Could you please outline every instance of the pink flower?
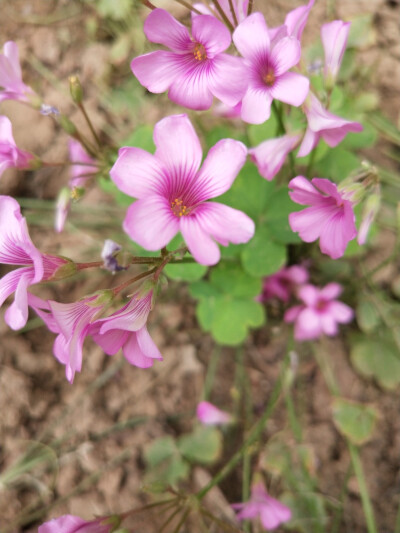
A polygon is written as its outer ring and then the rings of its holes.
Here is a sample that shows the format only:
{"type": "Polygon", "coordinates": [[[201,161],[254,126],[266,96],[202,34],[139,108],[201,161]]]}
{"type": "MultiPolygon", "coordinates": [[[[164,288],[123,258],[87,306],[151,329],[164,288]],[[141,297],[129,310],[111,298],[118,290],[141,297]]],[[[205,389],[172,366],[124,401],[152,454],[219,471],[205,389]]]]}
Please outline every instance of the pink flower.
{"type": "Polygon", "coordinates": [[[198,404],[196,412],[197,417],[202,424],[207,425],[218,425],[229,424],[232,420],[232,416],[228,413],[221,410],[211,403],[206,401],[203,401],[198,404]]]}
{"type": "Polygon", "coordinates": [[[323,107],[321,103],[311,91],[304,105],[304,108],[308,122],[308,126],[297,156],[302,157],[308,155],[317,145],[321,137],[331,147],[335,147],[340,143],[349,132],[360,132],[364,129],[360,123],[344,119],[331,113],[323,107]]]}
{"type": "Polygon", "coordinates": [[[283,268],[278,272],[265,278],[263,284],[263,292],[260,298],[261,301],[265,301],[276,298],[285,303],[289,302],[290,298],[297,290],[299,286],[307,282],[309,275],[307,270],[304,266],[297,265],[283,268]]]}
{"type": "Polygon", "coordinates": [[[259,518],[263,527],[267,530],[272,530],[276,528],[281,524],[290,520],[291,518],[291,512],[289,508],[277,500],[271,497],[266,491],[262,483],[258,482],[252,486],[250,499],[248,502],[235,504],[231,505],[234,509],[239,511],[237,519],[241,521],[243,520],[259,518]]]}
{"type": "Polygon", "coordinates": [[[284,136],[272,139],[266,140],[256,147],[249,149],[249,153],[252,159],[257,166],[260,174],[270,182],[280,170],[284,163],[289,152],[292,151],[300,140],[300,135],[284,135],[284,136]]]}
{"type": "MultiPolygon", "coordinates": [[[[234,19],[231,8],[229,0],[219,0],[219,4],[224,13],[232,25],[235,26],[246,18],[247,14],[249,0],[232,0],[232,4],[236,21],[234,19]]],[[[196,3],[192,6],[203,14],[212,15],[216,17],[221,19],[220,15],[214,4],[212,4],[209,6],[200,3],[196,3]]],[[[193,12],[192,12],[192,19],[199,15],[193,12]]]]}
{"type": "Polygon", "coordinates": [[[328,87],[333,87],[335,81],[340,68],[346,47],[351,23],[346,23],[341,20],[336,20],[326,24],[321,27],[321,37],[324,49],[325,59],[324,77],[328,87]]]}
{"type": "Polygon", "coordinates": [[[153,366],[154,360],[162,360],[162,356],[154,342],[150,336],[146,327],[147,318],[152,306],[153,291],[149,291],[144,297],[140,298],[138,294],[133,295],[128,303],[120,309],[108,317],[96,320],[90,327],[90,333],[97,344],[109,355],[115,355],[121,348],[124,356],[130,364],[142,368],[147,368],[153,366]]]}
{"type": "Polygon", "coordinates": [[[247,242],[254,235],[254,223],[249,217],[240,211],[216,202],[207,202],[207,200],[219,196],[229,189],[246,159],[247,149],[241,142],[230,139],[221,140],[211,149],[201,168],[202,152],[198,137],[186,115],[176,115],[165,118],[157,123],[154,129],[154,141],[157,149],[154,155],[138,148],[127,147],[120,149],[118,159],[109,174],[120,190],[138,200],[128,208],[124,224],[124,230],[131,238],[147,250],[156,251],[167,245],[172,238],[180,231],[192,255],[200,264],[213,265],[219,261],[220,251],[215,241],[225,246],[230,242],[237,244],[247,242]]]}
{"type": "Polygon", "coordinates": [[[354,317],[353,311],[350,307],[335,299],[341,294],[342,290],[340,285],[336,283],[330,283],[321,290],[311,284],[302,286],[298,292],[299,299],[302,300],[303,304],[292,307],[287,310],[284,317],[285,322],[295,322],[294,337],[298,341],[317,339],[323,334],[330,336],[338,334],[338,323],[349,323],[354,317]]]}
{"type": "Polygon", "coordinates": [[[291,11],[286,15],[284,24],[283,25],[269,30],[270,38],[275,42],[279,38],[287,36],[292,36],[300,41],[312,7],[313,7],[315,0],[309,0],[307,5],[300,6],[291,11]]]}
{"type": "Polygon", "coordinates": [[[34,91],[23,83],[21,70],[19,62],[19,52],[16,43],[12,41],[9,41],[4,44],[3,50],[3,54],[0,54],[0,102],[8,99],[28,102],[31,97],[35,95],[34,91]]]}
{"type": "Polygon", "coordinates": [[[27,290],[29,286],[51,278],[62,265],[67,264],[67,260],[48,254],[42,254],[33,244],[29,235],[25,218],[21,214],[20,207],[16,200],[7,196],[0,196],[0,263],[11,265],[19,265],[24,267],[12,271],[0,278],[0,307],[11,294],[15,292],[15,300],[7,310],[5,314],[5,322],[13,329],[19,329],[25,326],[28,316],[27,290]]]}
{"type": "Polygon", "coordinates": [[[119,523],[118,517],[97,518],[97,519],[90,521],[83,520],[79,517],[71,515],[64,515],[44,523],[38,529],[38,533],[111,533],[119,523]]]}
{"type": "Polygon", "coordinates": [[[71,201],[75,188],[84,187],[89,179],[98,172],[98,168],[94,159],[90,157],[79,142],[70,138],[68,147],[70,160],[73,164],[71,166],[71,176],[69,184],[69,188],[63,188],[60,192],[57,200],[54,226],[55,231],[59,233],[63,231],[67,217],[71,207],[71,201]]]}
{"type": "Polygon", "coordinates": [[[299,41],[294,37],[283,37],[272,47],[269,32],[264,17],[261,13],[254,13],[245,19],[234,31],[233,38],[235,45],[244,58],[248,71],[249,86],[242,102],[241,116],[243,120],[250,123],[259,124],[267,120],[270,115],[271,104],[274,99],[299,107],[304,101],[309,90],[309,80],[300,74],[287,71],[299,62],[301,50],[299,41]]]}
{"type": "Polygon", "coordinates": [[[291,213],[289,217],[289,223],[292,230],[299,233],[300,238],[306,242],[312,242],[320,238],[320,248],[322,252],[328,255],[333,259],[337,259],[343,255],[349,241],[357,235],[352,201],[345,199],[343,192],[338,191],[337,186],[328,179],[314,178],[310,182],[303,176],[297,176],[289,182],[289,188],[294,189],[288,193],[292,200],[298,204],[311,206],[299,212],[291,213]]]}
{"type": "Polygon", "coordinates": [[[28,152],[25,151],[18,148],[14,140],[12,132],[12,126],[10,120],[4,116],[0,116],[0,177],[6,169],[12,167],[20,169],[26,169],[30,168],[30,164],[34,160],[34,156],[28,152]]]}
{"type": "Polygon", "coordinates": [[[192,109],[201,110],[210,108],[214,96],[229,106],[234,106],[240,101],[247,87],[246,71],[240,58],[223,53],[230,45],[231,41],[230,33],[223,23],[210,15],[199,15],[192,20],[192,38],[187,29],[163,9],[155,9],[148,16],[144,25],[144,31],[149,41],[167,46],[172,51],[155,51],[133,59],[131,65],[132,72],[150,92],[161,93],[168,90],[168,96],[173,102],[192,109]]]}

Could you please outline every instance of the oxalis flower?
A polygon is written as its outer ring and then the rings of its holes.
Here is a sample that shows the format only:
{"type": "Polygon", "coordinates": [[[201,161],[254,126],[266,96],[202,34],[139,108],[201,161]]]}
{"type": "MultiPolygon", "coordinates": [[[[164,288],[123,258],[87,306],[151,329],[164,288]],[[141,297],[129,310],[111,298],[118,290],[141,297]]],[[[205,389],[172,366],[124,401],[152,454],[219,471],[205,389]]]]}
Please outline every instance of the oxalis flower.
{"type": "Polygon", "coordinates": [[[289,223],[292,230],[299,233],[300,238],[306,242],[312,242],[320,238],[320,250],[334,259],[341,257],[344,253],[349,241],[356,237],[357,232],[352,202],[346,199],[343,191],[339,191],[336,185],[327,179],[313,178],[310,183],[304,176],[297,176],[289,182],[289,188],[293,189],[289,193],[292,200],[298,204],[311,206],[299,212],[291,213],[289,217],[289,223]]]}
{"type": "Polygon", "coordinates": [[[317,339],[323,334],[330,336],[338,334],[338,323],[349,323],[354,317],[353,311],[350,307],[335,299],[341,294],[342,290],[340,285],[336,283],[331,283],[320,289],[310,284],[302,286],[298,292],[298,297],[304,304],[292,307],[287,310],[284,317],[285,322],[295,322],[294,336],[296,340],[302,341],[306,340],[317,339]]]}
{"type": "Polygon", "coordinates": [[[363,131],[363,126],[359,123],[354,121],[350,121],[333,114],[323,107],[321,103],[311,91],[304,105],[304,110],[307,117],[308,125],[305,135],[297,155],[297,157],[302,157],[308,155],[317,145],[321,137],[331,148],[337,146],[345,137],[350,132],[356,133],[363,131]]]}
{"type": "Polygon", "coordinates": [[[201,110],[210,108],[214,96],[229,106],[234,106],[240,101],[245,92],[247,85],[245,69],[240,58],[223,53],[231,44],[230,32],[219,20],[209,15],[199,15],[192,20],[192,38],[187,29],[166,11],[162,9],[154,9],[147,18],[144,25],[144,31],[149,41],[167,46],[171,51],[155,51],[133,59],[131,63],[132,72],[150,92],[157,93],[168,91],[168,96],[173,102],[192,109],[201,110]]]}
{"type": "Polygon", "coordinates": [[[8,99],[26,102],[34,98],[38,98],[32,89],[23,83],[21,69],[19,61],[19,54],[18,47],[14,41],[9,41],[4,44],[3,50],[3,54],[0,54],[0,102],[8,99]]]}
{"type": "Polygon", "coordinates": [[[263,15],[259,13],[254,13],[245,19],[236,29],[233,34],[233,40],[238,50],[245,59],[245,63],[248,69],[248,79],[249,83],[247,91],[242,101],[241,116],[244,121],[256,124],[260,124],[266,121],[270,116],[272,100],[276,99],[295,106],[300,106],[304,101],[309,90],[309,79],[297,73],[287,71],[299,62],[301,53],[300,42],[294,37],[290,36],[279,39],[272,47],[268,28],[263,15]]]}
{"type": "Polygon", "coordinates": [[[259,518],[264,529],[268,531],[276,528],[281,524],[290,520],[291,518],[291,512],[289,508],[277,500],[271,497],[266,491],[262,482],[256,482],[251,489],[251,496],[249,501],[232,505],[233,509],[239,512],[236,518],[241,521],[243,520],[259,518]]]}
{"type": "Polygon", "coordinates": [[[156,251],[167,245],[180,230],[190,251],[198,263],[206,265],[216,264],[220,258],[220,251],[215,241],[225,246],[230,242],[237,244],[247,242],[253,236],[255,227],[253,221],[242,212],[219,203],[206,201],[224,193],[229,189],[246,159],[247,149],[241,142],[230,139],[221,140],[210,150],[201,168],[202,152],[198,137],[186,115],[176,115],[166,118],[157,123],[154,129],[154,141],[157,149],[154,155],[138,148],[125,147],[120,150],[118,159],[110,172],[111,177],[121,191],[138,199],[128,210],[122,227],[131,238],[147,250],[156,251]]]}
{"type": "MultiPolygon", "coordinates": [[[[5,321],[13,329],[19,329],[25,326],[28,316],[28,296],[27,291],[29,286],[54,277],[59,269],[70,262],[63,258],[47,254],[43,254],[35,247],[30,238],[25,218],[21,214],[20,207],[16,200],[7,196],[0,196],[0,263],[11,265],[23,266],[5,275],[0,279],[0,307],[11,294],[15,292],[15,300],[7,310],[5,314],[5,321]]],[[[71,268],[75,267],[72,262],[71,268]]]]}
{"type": "Polygon", "coordinates": [[[18,148],[14,140],[12,132],[12,125],[9,119],[4,116],[0,116],[0,177],[7,168],[29,169],[35,158],[33,155],[25,151],[18,148]]]}

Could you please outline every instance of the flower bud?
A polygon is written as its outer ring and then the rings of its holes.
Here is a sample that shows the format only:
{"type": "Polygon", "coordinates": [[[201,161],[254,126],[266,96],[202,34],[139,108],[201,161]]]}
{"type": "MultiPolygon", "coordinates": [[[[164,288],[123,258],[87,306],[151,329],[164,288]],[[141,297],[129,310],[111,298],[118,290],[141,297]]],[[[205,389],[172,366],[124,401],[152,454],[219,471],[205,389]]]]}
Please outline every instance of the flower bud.
{"type": "Polygon", "coordinates": [[[83,92],[81,84],[78,77],[74,75],[69,77],[70,90],[71,96],[74,102],[78,105],[82,103],[83,97],[83,92]]]}
{"type": "Polygon", "coordinates": [[[370,195],[365,202],[363,208],[362,215],[362,219],[358,234],[357,241],[359,245],[365,244],[368,234],[370,227],[378,212],[380,207],[380,191],[378,190],[377,192],[370,195]]]}

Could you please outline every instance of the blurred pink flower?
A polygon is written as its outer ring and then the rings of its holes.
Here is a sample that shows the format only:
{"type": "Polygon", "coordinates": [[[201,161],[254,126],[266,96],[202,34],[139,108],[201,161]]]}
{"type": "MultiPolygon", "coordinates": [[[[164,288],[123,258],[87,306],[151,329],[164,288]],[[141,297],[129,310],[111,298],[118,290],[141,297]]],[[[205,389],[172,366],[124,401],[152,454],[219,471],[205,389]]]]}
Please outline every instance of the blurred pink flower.
{"type": "Polygon", "coordinates": [[[299,286],[307,282],[309,277],[308,271],[305,267],[298,265],[295,265],[283,268],[274,274],[265,278],[263,284],[263,291],[259,298],[260,301],[265,301],[276,298],[285,303],[289,302],[290,298],[294,295],[299,286]]]}
{"type": "Polygon", "coordinates": [[[115,355],[121,348],[124,356],[130,364],[142,368],[147,368],[153,366],[154,360],[162,360],[162,356],[148,332],[146,325],[147,319],[152,306],[153,291],[149,291],[144,297],[140,298],[138,294],[133,295],[128,303],[110,316],[96,320],[91,326],[89,333],[97,344],[109,355],[115,355]]]}
{"type": "Polygon", "coordinates": [[[281,524],[290,520],[291,518],[291,512],[289,508],[277,500],[271,497],[266,491],[264,485],[260,482],[253,484],[251,491],[250,501],[231,505],[234,509],[238,511],[237,519],[241,521],[244,520],[259,518],[264,529],[268,531],[276,528],[281,524]]]}
{"type": "Polygon", "coordinates": [[[14,140],[12,132],[12,125],[9,119],[4,116],[0,116],[0,177],[7,168],[28,169],[35,158],[32,154],[18,148],[14,140]]]}
{"type": "Polygon", "coordinates": [[[175,103],[192,109],[201,110],[210,108],[214,96],[229,106],[234,106],[240,101],[247,87],[246,74],[242,59],[223,53],[231,45],[231,34],[223,23],[210,15],[200,15],[192,19],[192,38],[186,27],[179,22],[163,9],[154,9],[148,16],[144,25],[144,32],[150,41],[164,45],[172,51],[159,50],[134,58],[131,63],[132,72],[150,92],[161,93],[167,90],[169,98],[175,103]]]}
{"type": "Polygon", "coordinates": [[[294,37],[287,36],[280,39],[272,46],[267,25],[262,13],[253,13],[242,22],[233,33],[233,40],[238,50],[244,58],[248,71],[247,75],[249,82],[247,93],[243,96],[241,114],[243,120],[250,123],[260,124],[266,121],[270,116],[272,100],[276,99],[295,106],[300,106],[304,101],[309,90],[309,79],[297,73],[287,71],[299,62],[301,53],[300,42],[294,37]]]}
{"type": "Polygon", "coordinates": [[[297,176],[289,182],[289,188],[294,189],[288,192],[292,200],[298,204],[311,206],[299,212],[291,213],[289,217],[289,225],[294,232],[298,232],[301,239],[306,242],[312,242],[320,238],[320,250],[334,259],[341,257],[344,253],[349,241],[356,237],[357,232],[352,202],[346,199],[344,193],[339,191],[336,185],[327,179],[313,178],[310,183],[304,176],[297,176]]]}
{"type": "MultiPolygon", "coordinates": [[[[249,0],[232,0],[232,4],[237,23],[241,22],[246,18],[247,14],[249,0]]],[[[207,5],[200,3],[196,3],[192,6],[203,14],[212,15],[218,18],[221,18],[219,13],[214,4],[207,5]]],[[[224,13],[232,25],[236,26],[234,18],[232,12],[229,0],[219,0],[219,4],[224,13]]],[[[193,12],[192,12],[192,19],[199,15],[193,12]]]]}
{"type": "Polygon", "coordinates": [[[320,289],[310,284],[302,286],[297,293],[299,298],[304,304],[292,307],[287,310],[283,319],[288,323],[295,322],[294,336],[296,340],[302,341],[307,340],[316,339],[324,334],[331,336],[338,334],[338,323],[348,323],[353,319],[354,313],[350,307],[335,299],[341,294],[342,290],[341,286],[336,283],[331,283],[320,289]]]}
{"type": "Polygon", "coordinates": [[[232,415],[226,412],[221,410],[211,403],[206,401],[203,401],[198,404],[196,412],[197,417],[202,424],[207,425],[218,425],[229,424],[233,420],[232,415]]]}
{"type": "Polygon", "coordinates": [[[351,23],[346,23],[341,20],[336,20],[321,26],[321,37],[325,55],[325,60],[324,77],[328,87],[333,87],[335,81],[340,68],[347,43],[351,23]]]}
{"type": "Polygon", "coordinates": [[[357,133],[363,131],[363,126],[357,122],[344,119],[331,113],[323,107],[321,103],[311,91],[303,106],[308,120],[308,126],[297,156],[302,157],[308,155],[317,145],[321,137],[331,148],[337,146],[349,132],[357,133]]]}
{"type": "Polygon", "coordinates": [[[0,102],[8,99],[28,102],[31,98],[36,96],[33,90],[22,82],[22,74],[19,61],[19,53],[17,44],[13,41],[9,41],[4,44],[3,50],[3,54],[0,54],[0,102]]]}
{"type": "Polygon", "coordinates": [[[57,269],[67,263],[66,259],[47,254],[43,254],[35,247],[30,238],[25,218],[21,215],[20,206],[16,200],[8,196],[0,196],[0,263],[11,265],[23,266],[4,275],[0,280],[0,307],[11,294],[15,292],[15,299],[5,313],[5,322],[13,329],[19,329],[25,326],[28,316],[28,310],[27,291],[29,286],[51,278],[56,273],[57,269]]]}
{"type": "Polygon", "coordinates": [[[111,533],[118,524],[117,517],[98,518],[94,520],[88,521],[84,520],[79,517],[71,515],[64,515],[44,523],[38,529],[38,533],[111,533]]]}
{"type": "Polygon", "coordinates": [[[120,190],[138,200],[129,207],[124,222],[124,231],[135,241],[148,250],[156,251],[167,245],[174,236],[180,231],[191,253],[198,262],[205,265],[215,265],[220,260],[220,251],[215,241],[225,246],[230,242],[237,244],[247,242],[254,234],[254,223],[249,217],[240,211],[216,202],[206,201],[221,195],[229,189],[246,159],[247,149],[241,142],[230,139],[221,140],[210,150],[201,168],[202,152],[199,140],[190,121],[186,115],[175,115],[165,118],[157,123],[154,129],[154,141],[157,149],[154,155],[138,148],[127,147],[120,149],[118,158],[110,172],[110,176],[120,190]]]}
{"type": "Polygon", "coordinates": [[[290,151],[292,151],[300,140],[300,135],[284,135],[284,136],[267,140],[258,145],[257,147],[249,149],[249,153],[254,163],[256,164],[260,174],[270,182],[280,170],[282,167],[290,151]]]}

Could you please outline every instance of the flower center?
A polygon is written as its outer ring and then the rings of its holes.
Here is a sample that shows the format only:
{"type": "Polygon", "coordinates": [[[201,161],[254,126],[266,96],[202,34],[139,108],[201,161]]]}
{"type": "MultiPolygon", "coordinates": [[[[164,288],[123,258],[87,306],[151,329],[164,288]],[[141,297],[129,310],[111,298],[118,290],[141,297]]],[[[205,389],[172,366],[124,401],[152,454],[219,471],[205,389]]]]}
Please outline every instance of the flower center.
{"type": "Polygon", "coordinates": [[[324,312],[326,309],[328,305],[328,302],[326,300],[322,299],[321,299],[317,302],[316,309],[319,311],[324,312]]]}
{"type": "Polygon", "coordinates": [[[186,205],[183,205],[183,200],[178,198],[177,198],[171,202],[171,209],[174,215],[178,217],[181,217],[185,215],[188,215],[189,213],[188,209],[186,205]]]}
{"type": "Polygon", "coordinates": [[[273,86],[275,81],[275,74],[273,69],[269,68],[266,73],[262,76],[262,78],[265,84],[269,87],[273,86]]]}
{"type": "Polygon", "coordinates": [[[203,61],[207,59],[207,54],[204,46],[200,43],[196,43],[194,47],[193,52],[194,58],[198,61],[203,61]]]}

